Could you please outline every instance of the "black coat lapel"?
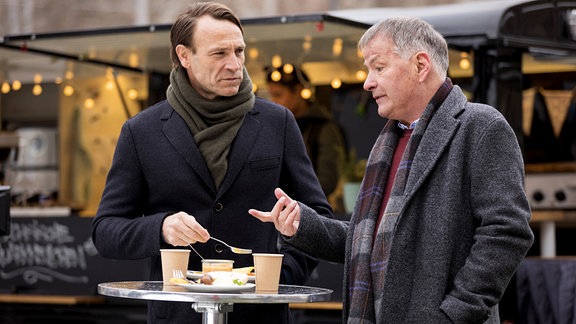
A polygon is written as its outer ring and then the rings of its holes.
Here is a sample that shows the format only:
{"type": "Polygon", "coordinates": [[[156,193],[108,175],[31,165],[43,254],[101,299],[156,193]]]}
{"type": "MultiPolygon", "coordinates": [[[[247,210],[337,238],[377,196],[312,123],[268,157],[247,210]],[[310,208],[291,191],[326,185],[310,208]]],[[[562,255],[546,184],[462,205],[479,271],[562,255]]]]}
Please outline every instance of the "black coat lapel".
{"type": "Polygon", "coordinates": [[[163,120],[162,131],[166,136],[170,142],[178,152],[186,161],[198,174],[200,177],[212,191],[215,195],[216,191],[214,182],[208,169],[205,161],[195,142],[193,137],[188,127],[182,118],[168,105],[166,105],[167,108],[160,118],[163,120]]]}

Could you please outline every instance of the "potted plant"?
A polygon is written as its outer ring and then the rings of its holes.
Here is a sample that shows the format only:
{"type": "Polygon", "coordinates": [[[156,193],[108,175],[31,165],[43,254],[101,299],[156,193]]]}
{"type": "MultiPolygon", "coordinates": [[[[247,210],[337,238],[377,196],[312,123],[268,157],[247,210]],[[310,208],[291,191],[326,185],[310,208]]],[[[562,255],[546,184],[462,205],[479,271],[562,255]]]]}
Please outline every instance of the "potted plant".
{"type": "Polygon", "coordinates": [[[367,161],[366,159],[358,159],[357,154],[355,149],[351,149],[347,154],[341,154],[343,160],[341,164],[341,176],[343,184],[343,204],[345,212],[349,214],[353,212],[354,207],[366,167],[367,161]]]}

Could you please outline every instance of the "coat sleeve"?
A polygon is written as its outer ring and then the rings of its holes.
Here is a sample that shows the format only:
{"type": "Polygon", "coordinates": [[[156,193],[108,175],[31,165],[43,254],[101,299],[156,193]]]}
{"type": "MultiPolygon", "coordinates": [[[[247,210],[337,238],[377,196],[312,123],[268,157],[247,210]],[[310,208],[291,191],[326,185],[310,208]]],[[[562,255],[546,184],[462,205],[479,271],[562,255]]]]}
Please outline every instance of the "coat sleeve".
{"type": "Polygon", "coordinates": [[[142,217],[144,213],[142,202],[147,200],[148,195],[143,174],[137,156],[129,123],[124,123],[116,147],[111,168],[108,174],[106,183],[98,211],[92,226],[92,239],[100,254],[104,257],[116,259],[139,259],[158,254],[161,247],[161,229],[163,220],[168,213],[161,213],[142,217]]]}
{"type": "Polygon", "coordinates": [[[349,226],[349,222],[325,217],[320,215],[310,207],[300,203],[301,215],[301,219],[298,230],[295,236],[291,237],[282,237],[285,242],[298,248],[315,257],[323,259],[331,262],[344,263],[345,259],[345,249],[347,233],[349,226]]]}

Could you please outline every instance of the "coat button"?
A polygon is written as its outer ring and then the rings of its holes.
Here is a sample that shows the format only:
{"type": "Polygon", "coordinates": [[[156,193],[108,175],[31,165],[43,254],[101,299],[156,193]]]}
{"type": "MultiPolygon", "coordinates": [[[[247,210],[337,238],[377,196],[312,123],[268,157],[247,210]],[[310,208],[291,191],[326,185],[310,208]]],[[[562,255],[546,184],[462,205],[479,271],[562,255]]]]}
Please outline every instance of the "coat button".
{"type": "Polygon", "coordinates": [[[219,243],[218,243],[214,245],[215,252],[220,253],[222,253],[224,250],[224,246],[219,243]]]}
{"type": "Polygon", "coordinates": [[[217,212],[219,212],[223,210],[223,205],[219,202],[214,205],[214,210],[217,212]]]}

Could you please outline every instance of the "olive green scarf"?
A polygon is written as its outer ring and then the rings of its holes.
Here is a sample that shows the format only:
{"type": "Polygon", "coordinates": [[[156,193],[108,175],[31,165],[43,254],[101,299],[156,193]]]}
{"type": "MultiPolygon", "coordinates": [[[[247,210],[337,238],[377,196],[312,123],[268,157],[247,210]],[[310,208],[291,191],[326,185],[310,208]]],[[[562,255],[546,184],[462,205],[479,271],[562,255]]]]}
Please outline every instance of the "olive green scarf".
{"type": "Polygon", "coordinates": [[[210,100],[202,96],[191,86],[185,69],[179,67],[172,70],[170,74],[170,84],[167,90],[167,100],[179,115],[183,118],[190,129],[196,143],[203,156],[217,188],[219,188],[225,176],[228,165],[228,156],[231,144],[243,122],[245,114],[253,107],[255,97],[252,91],[252,83],[245,68],[243,72],[243,79],[237,94],[229,97],[220,97],[210,100]]]}

